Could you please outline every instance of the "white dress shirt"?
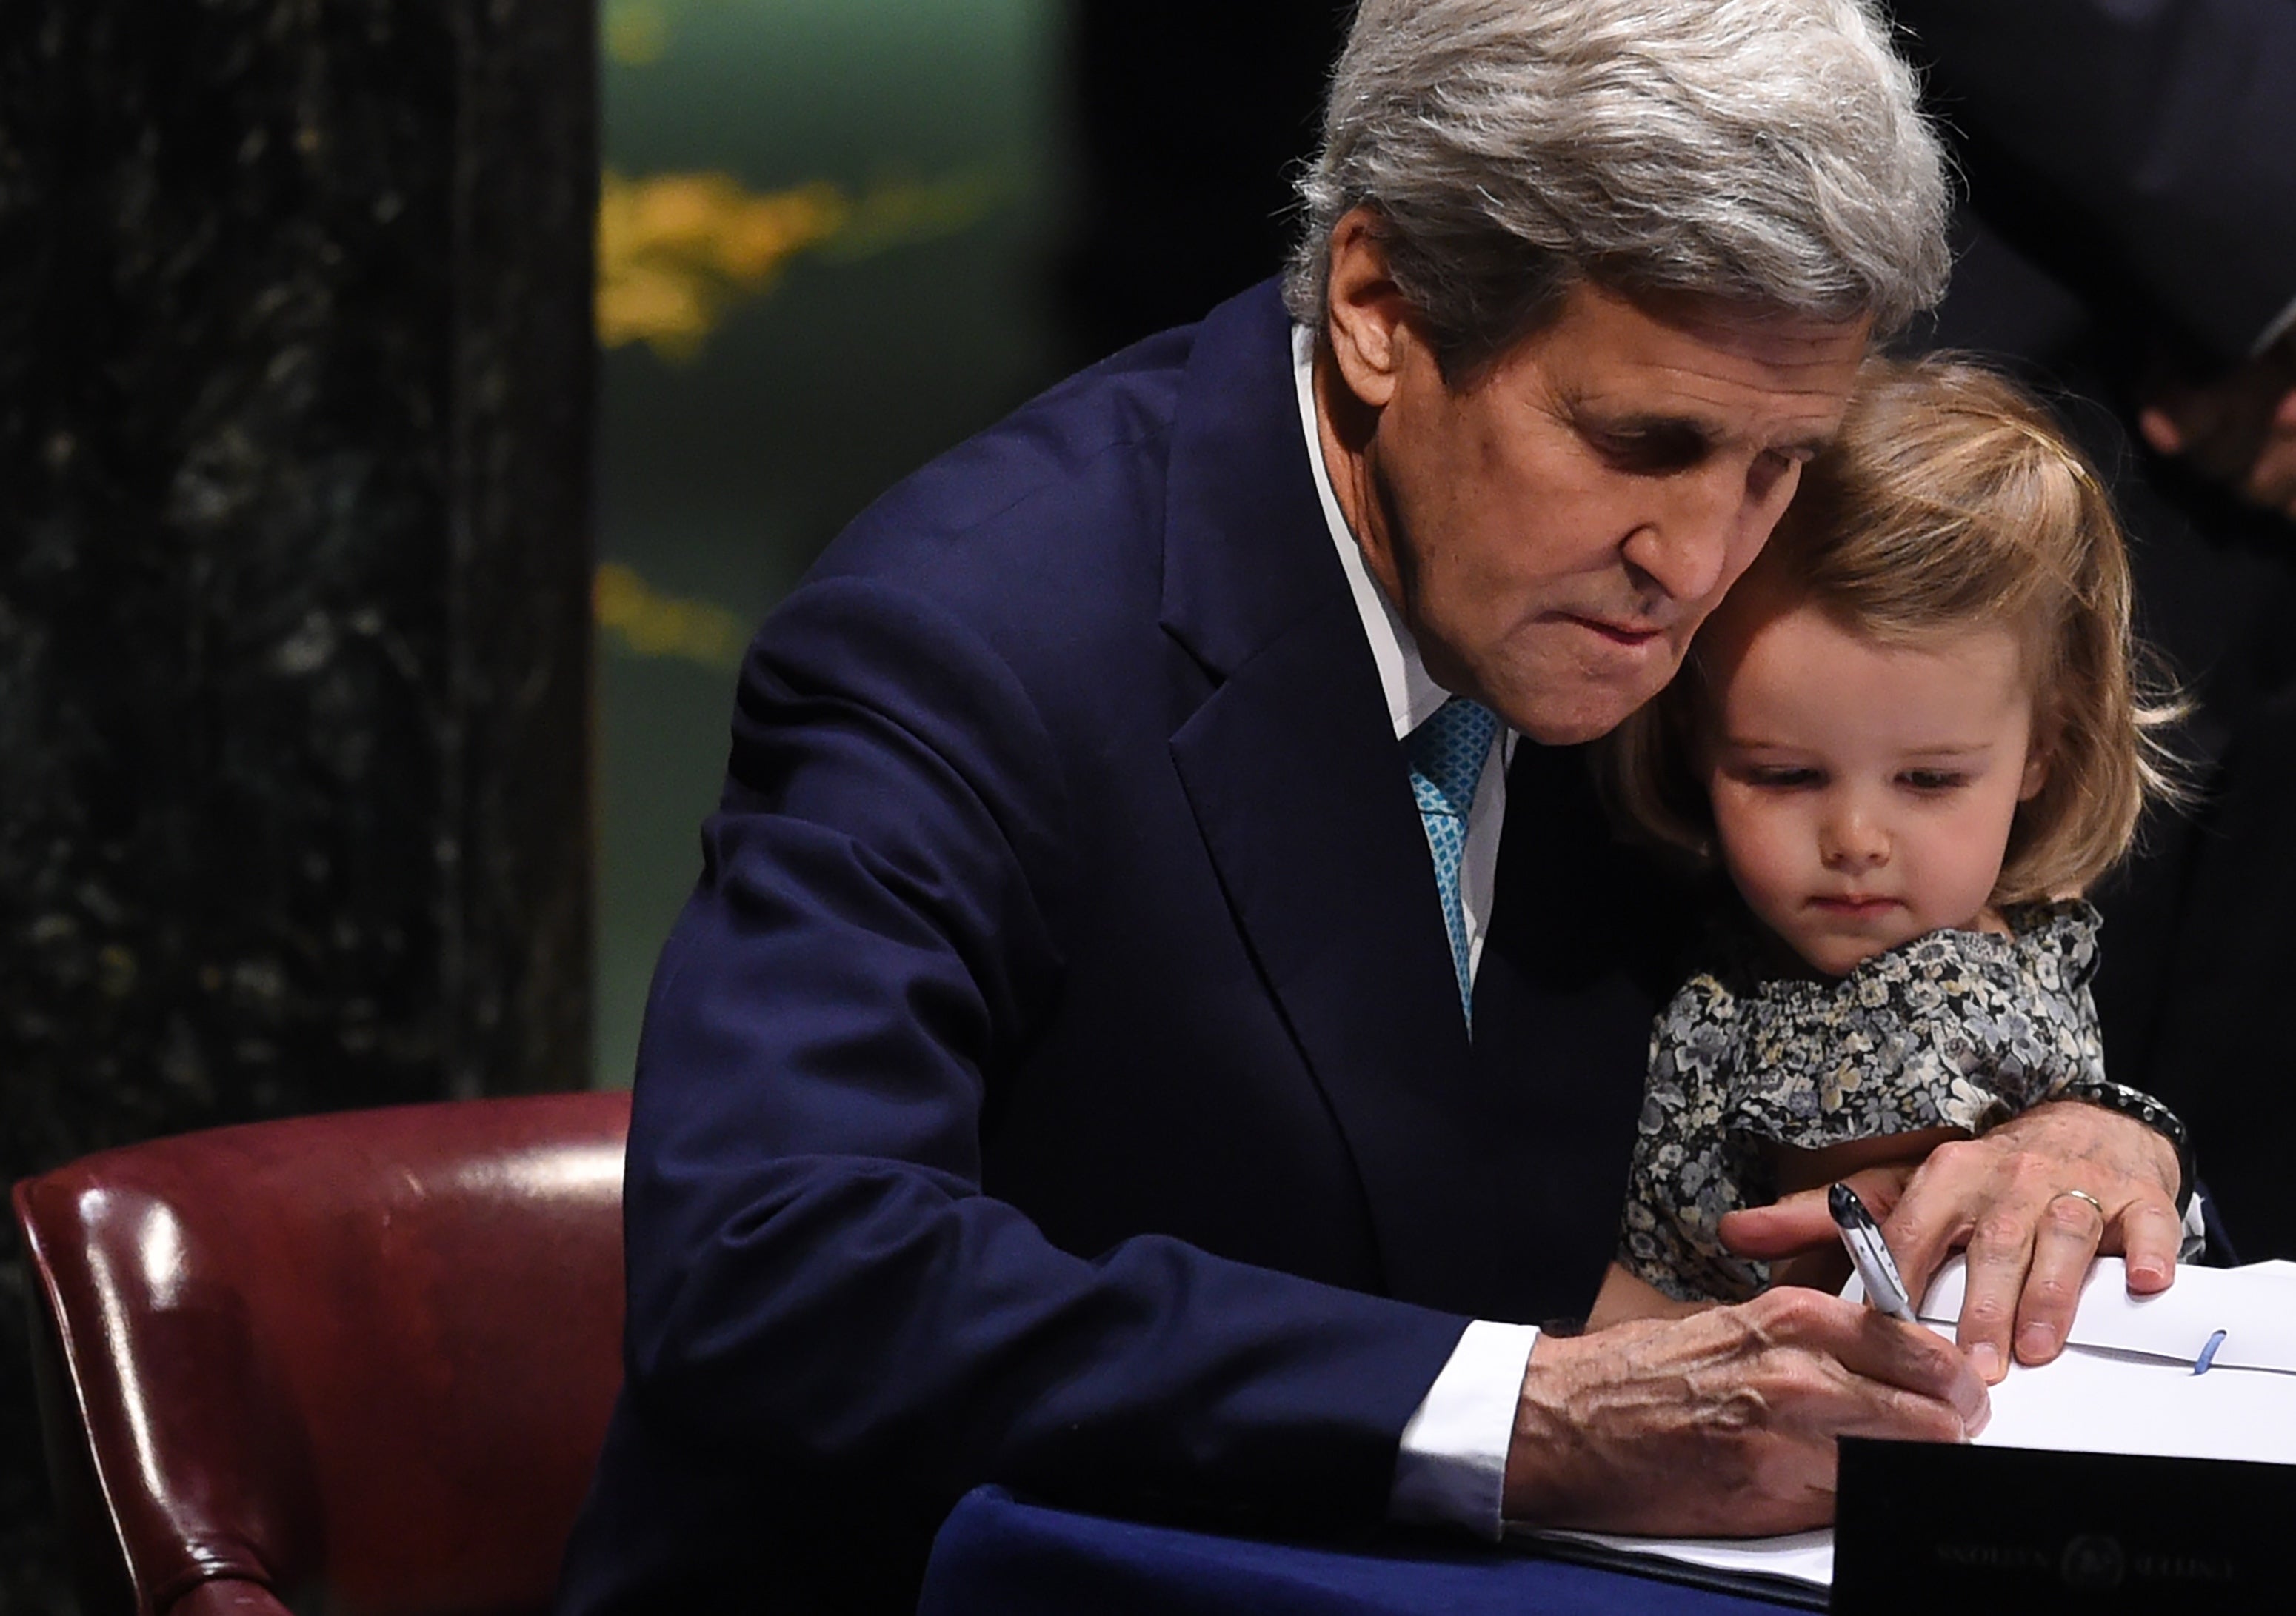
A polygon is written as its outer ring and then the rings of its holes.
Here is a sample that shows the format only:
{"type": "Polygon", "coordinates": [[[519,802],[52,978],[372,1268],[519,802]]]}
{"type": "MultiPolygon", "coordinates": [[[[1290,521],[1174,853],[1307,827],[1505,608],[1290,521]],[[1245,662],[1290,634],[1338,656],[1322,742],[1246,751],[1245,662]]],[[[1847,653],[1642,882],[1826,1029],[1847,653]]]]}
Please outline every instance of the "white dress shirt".
{"type": "MultiPolygon", "coordinates": [[[[1472,1321],[1402,1434],[1390,1500],[1390,1518],[1414,1522],[1460,1524],[1495,1538],[1500,1534],[1502,1483],[1519,1393],[1538,1331],[1530,1325],[1472,1321]]],[[[1452,696],[1428,676],[1408,626],[1374,579],[1336,499],[1323,455],[1313,386],[1313,335],[1304,328],[1293,328],[1295,382],[1308,456],[1323,512],[1358,610],[1398,740],[1406,735],[1452,696]]],[[[1503,727],[1470,804],[1460,874],[1472,982],[1490,918],[1506,791],[1505,774],[1518,736],[1503,727]]],[[[1439,908],[1440,901],[1431,874],[1426,900],[1439,908]]]]}

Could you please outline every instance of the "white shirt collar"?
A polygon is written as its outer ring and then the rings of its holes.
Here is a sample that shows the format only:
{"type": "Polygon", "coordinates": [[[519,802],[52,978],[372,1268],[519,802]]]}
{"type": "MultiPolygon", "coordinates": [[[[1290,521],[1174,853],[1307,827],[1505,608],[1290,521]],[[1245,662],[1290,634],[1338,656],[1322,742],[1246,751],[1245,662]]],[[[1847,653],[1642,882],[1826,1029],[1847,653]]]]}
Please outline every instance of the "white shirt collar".
{"type": "Polygon", "coordinates": [[[1314,333],[1304,326],[1292,329],[1293,368],[1301,423],[1320,504],[1359,613],[1398,740],[1410,733],[1447,701],[1452,693],[1433,681],[1426,671],[1411,631],[1368,570],[1359,546],[1338,504],[1324,457],[1313,389],[1314,333]]]}

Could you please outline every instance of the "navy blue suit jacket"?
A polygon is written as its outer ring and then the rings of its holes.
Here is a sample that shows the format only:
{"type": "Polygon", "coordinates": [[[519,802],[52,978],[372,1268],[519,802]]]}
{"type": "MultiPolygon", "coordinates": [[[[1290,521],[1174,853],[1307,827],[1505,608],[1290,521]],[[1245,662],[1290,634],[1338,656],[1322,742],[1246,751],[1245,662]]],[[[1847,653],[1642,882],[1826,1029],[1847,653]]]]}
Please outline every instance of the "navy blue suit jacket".
{"type": "Polygon", "coordinates": [[[1586,1310],[1611,1246],[1652,1010],[1673,964],[1673,896],[1610,842],[1574,752],[1519,747],[1470,1044],[1403,754],[1315,495],[1294,398],[1286,320],[1266,286],[1070,381],[899,486],[858,520],[761,630],[744,667],[722,808],[704,829],[705,873],[660,961],[639,1063],[628,1167],[627,1386],[568,1568],[563,1610],[898,1607],[913,1590],[932,1527],[966,1489],[993,1480],[1056,1500],[1279,1529],[1372,1527],[1385,1512],[1398,1433],[1472,1316],[1533,1321],[1586,1310]]]}

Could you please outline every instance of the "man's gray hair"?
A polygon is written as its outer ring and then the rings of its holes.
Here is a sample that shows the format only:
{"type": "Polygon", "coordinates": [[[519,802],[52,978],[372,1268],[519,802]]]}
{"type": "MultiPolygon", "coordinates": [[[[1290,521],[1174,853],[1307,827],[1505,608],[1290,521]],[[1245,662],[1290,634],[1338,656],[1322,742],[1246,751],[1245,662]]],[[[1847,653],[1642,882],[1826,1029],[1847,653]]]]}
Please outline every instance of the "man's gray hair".
{"type": "Polygon", "coordinates": [[[1332,231],[1352,208],[1372,208],[1396,283],[1422,321],[1447,379],[1473,375],[1553,315],[1570,285],[1582,278],[1630,296],[1691,292],[1832,321],[1873,316],[1877,337],[1891,333],[1941,295],[1951,259],[1944,232],[1950,201],[1941,145],[1918,108],[1918,85],[1868,0],[1362,0],[1331,83],[1321,153],[1299,183],[1307,218],[1283,285],[1292,316],[1317,327],[1324,312],[1332,231]]]}

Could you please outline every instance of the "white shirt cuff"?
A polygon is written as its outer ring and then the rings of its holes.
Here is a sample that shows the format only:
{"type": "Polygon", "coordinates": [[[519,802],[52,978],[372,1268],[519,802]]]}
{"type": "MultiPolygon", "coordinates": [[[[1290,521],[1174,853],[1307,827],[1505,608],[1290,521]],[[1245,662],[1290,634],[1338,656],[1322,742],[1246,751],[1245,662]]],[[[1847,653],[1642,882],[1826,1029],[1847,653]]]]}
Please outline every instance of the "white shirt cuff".
{"type": "Polygon", "coordinates": [[[1389,1513],[1398,1522],[1463,1526],[1495,1541],[1502,1535],[1502,1497],[1505,1463],[1529,1356],[1538,1334],[1537,1327],[1479,1320],[1471,1322],[1401,1435],[1389,1513]]]}

